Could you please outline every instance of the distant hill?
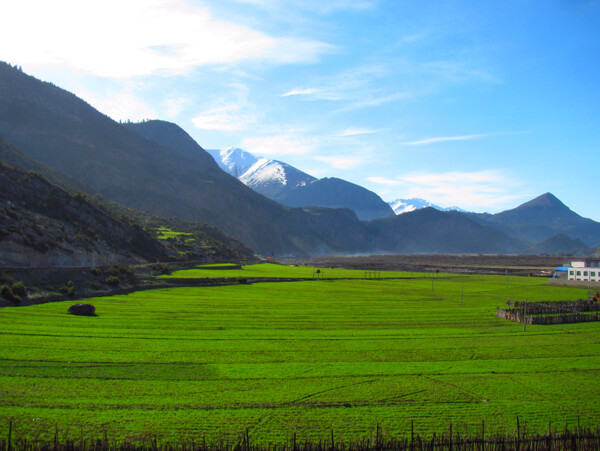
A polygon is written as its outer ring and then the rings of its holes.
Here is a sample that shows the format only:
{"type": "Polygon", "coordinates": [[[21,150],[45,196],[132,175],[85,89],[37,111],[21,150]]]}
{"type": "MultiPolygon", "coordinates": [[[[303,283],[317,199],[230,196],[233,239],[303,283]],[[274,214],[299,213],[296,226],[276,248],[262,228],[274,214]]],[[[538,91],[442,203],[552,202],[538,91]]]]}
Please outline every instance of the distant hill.
{"type": "Polygon", "coordinates": [[[371,221],[368,225],[369,230],[372,236],[374,250],[378,252],[385,251],[393,253],[518,253],[524,250],[527,245],[519,240],[508,236],[491,226],[483,225],[461,213],[452,211],[448,212],[439,211],[430,207],[388,218],[371,221]]]}
{"type": "Polygon", "coordinates": [[[498,227],[506,233],[523,240],[535,242],[540,242],[558,234],[563,234],[573,239],[578,239],[592,246],[600,246],[600,223],[582,217],[570,209],[551,193],[546,193],[513,209],[492,215],[486,214],[471,214],[471,217],[481,222],[498,227]]]}
{"type": "Polygon", "coordinates": [[[328,178],[318,179],[284,162],[262,158],[258,158],[247,152],[237,148],[231,148],[221,151],[209,151],[224,170],[237,178],[252,189],[282,204],[294,207],[302,207],[311,206],[335,208],[348,208],[354,211],[360,220],[366,221],[378,218],[391,216],[395,213],[379,196],[363,187],[338,178],[328,178]]]}
{"type": "Polygon", "coordinates": [[[588,247],[585,243],[578,239],[573,239],[563,234],[557,234],[539,243],[538,242],[525,251],[529,254],[542,254],[557,255],[561,254],[578,255],[587,255],[593,253],[594,250],[588,247]]]}

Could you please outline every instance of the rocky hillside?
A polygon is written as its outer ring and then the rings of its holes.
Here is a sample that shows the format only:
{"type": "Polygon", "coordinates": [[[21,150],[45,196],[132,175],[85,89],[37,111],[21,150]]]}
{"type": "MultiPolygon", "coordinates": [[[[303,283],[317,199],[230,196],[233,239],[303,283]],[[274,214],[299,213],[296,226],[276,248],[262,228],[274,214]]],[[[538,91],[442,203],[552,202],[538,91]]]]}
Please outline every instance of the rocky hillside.
{"type": "MultiPolygon", "coordinates": [[[[88,201],[85,195],[73,195],[49,182],[38,173],[21,171],[0,162],[0,265],[21,266],[63,266],[98,265],[119,262],[144,262],[166,257],[166,249],[141,227],[116,219],[107,212],[88,201]]],[[[0,142],[0,147],[7,144],[0,142]]]]}

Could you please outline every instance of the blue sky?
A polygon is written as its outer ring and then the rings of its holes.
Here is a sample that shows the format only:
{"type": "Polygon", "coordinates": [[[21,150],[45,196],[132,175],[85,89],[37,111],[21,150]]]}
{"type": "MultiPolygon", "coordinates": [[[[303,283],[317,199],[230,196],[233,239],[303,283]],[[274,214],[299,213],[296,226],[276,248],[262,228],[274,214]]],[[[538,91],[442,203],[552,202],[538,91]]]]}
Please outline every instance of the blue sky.
{"type": "Polygon", "coordinates": [[[317,177],[334,176],[365,186],[389,201],[399,197],[421,197],[443,206],[457,205],[468,210],[494,212],[509,209],[549,190],[579,214],[600,221],[598,178],[600,166],[600,0],[407,1],[399,0],[218,0],[91,0],[21,1],[0,4],[0,59],[23,67],[26,72],[70,90],[115,120],[165,119],[179,124],[205,148],[240,147],[261,156],[285,161],[317,177]]]}

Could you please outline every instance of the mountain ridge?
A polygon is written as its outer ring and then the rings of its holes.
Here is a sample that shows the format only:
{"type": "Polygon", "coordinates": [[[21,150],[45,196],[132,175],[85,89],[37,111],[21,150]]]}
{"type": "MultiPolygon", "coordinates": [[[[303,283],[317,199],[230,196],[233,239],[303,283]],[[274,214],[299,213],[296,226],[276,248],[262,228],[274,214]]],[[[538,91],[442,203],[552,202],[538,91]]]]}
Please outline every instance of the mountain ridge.
{"type": "Polygon", "coordinates": [[[211,151],[211,154],[222,168],[256,191],[278,202],[291,207],[304,207],[311,206],[335,208],[348,208],[354,211],[361,220],[365,221],[393,215],[393,210],[376,194],[359,185],[334,177],[329,177],[318,179],[284,162],[257,157],[239,148],[230,148],[223,151],[211,151]],[[248,166],[247,160],[251,162],[253,157],[255,162],[248,166]],[[244,170],[241,175],[235,175],[244,170]]]}

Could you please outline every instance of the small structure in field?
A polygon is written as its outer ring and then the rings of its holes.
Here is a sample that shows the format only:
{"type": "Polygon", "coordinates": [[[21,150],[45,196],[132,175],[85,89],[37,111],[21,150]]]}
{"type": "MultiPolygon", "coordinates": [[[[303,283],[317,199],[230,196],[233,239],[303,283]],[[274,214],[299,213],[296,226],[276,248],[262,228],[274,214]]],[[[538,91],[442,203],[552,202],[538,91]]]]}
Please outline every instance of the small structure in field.
{"type": "Polygon", "coordinates": [[[79,303],[73,305],[69,307],[68,312],[70,314],[82,316],[96,316],[95,309],[94,305],[89,304],[79,303]]]}

